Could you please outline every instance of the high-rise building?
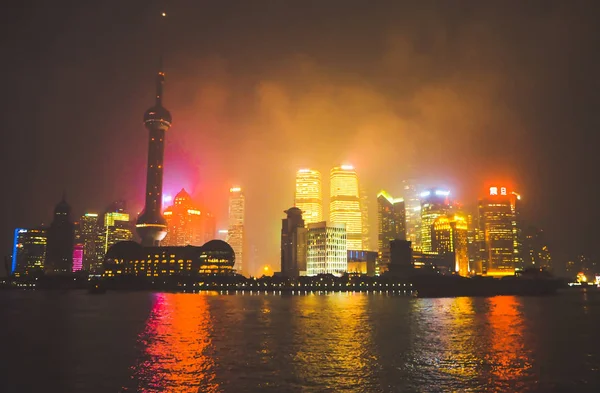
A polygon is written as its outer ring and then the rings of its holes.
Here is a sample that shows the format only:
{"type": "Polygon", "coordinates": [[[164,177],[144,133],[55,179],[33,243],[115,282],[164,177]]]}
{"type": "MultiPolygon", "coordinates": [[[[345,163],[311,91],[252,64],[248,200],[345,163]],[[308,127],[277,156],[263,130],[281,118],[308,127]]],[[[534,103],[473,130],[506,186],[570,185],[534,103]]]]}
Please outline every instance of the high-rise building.
{"type": "Polygon", "coordinates": [[[93,266],[98,266],[102,261],[103,255],[102,251],[96,247],[101,230],[98,220],[100,216],[96,213],[85,213],[80,219],[76,228],[76,242],[83,245],[83,253],[82,270],[91,271],[93,266]],[[100,252],[102,255],[98,255],[100,252]]]}
{"type": "Polygon", "coordinates": [[[319,171],[310,169],[300,169],[296,174],[295,197],[295,207],[298,207],[302,212],[303,218],[305,223],[308,224],[323,221],[322,189],[321,174],[319,171]]]}
{"type": "Polygon", "coordinates": [[[330,220],[331,224],[345,224],[348,250],[363,250],[365,246],[363,243],[363,220],[359,193],[358,176],[352,165],[343,165],[341,166],[332,168],[330,174],[330,220]]]}
{"type": "Polygon", "coordinates": [[[469,261],[468,232],[467,219],[465,215],[459,214],[451,214],[447,216],[441,216],[435,219],[433,226],[432,237],[432,245],[433,253],[440,255],[453,254],[453,266],[448,266],[451,270],[458,273],[462,276],[468,276],[471,270],[469,261]]]}
{"type": "Polygon", "coordinates": [[[553,268],[550,252],[543,230],[529,225],[524,231],[524,254],[525,258],[524,265],[527,268],[532,267],[550,270],[553,268]]]}
{"type": "Polygon", "coordinates": [[[362,234],[363,232],[362,243],[363,247],[362,250],[367,251],[371,250],[370,234],[369,211],[369,202],[368,193],[366,192],[366,188],[361,185],[360,190],[360,204],[362,219],[362,234]]]}
{"type": "Polygon", "coordinates": [[[120,211],[109,211],[104,214],[104,219],[100,236],[102,243],[102,255],[105,255],[109,248],[118,242],[131,240],[133,237],[132,228],[129,214],[122,210],[120,211]]]}
{"type": "Polygon", "coordinates": [[[46,257],[44,265],[44,269],[47,274],[66,274],[72,272],[73,264],[74,230],[74,225],[70,220],[70,215],[71,209],[64,197],[56,206],[54,210],[54,217],[47,231],[47,236],[46,257]]]}
{"type": "Polygon", "coordinates": [[[165,132],[171,128],[172,118],[168,110],[163,107],[162,103],[164,76],[161,63],[156,79],[156,104],[144,113],[144,123],[149,133],[147,179],[146,183],[145,206],[137,221],[136,228],[144,246],[157,246],[166,235],[167,231],[166,221],[162,215],[162,207],[163,197],[162,192],[164,148],[165,132]]]}
{"type": "Polygon", "coordinates": [[[347,270],[348,257],[347,252],[347,238],[345,224],[328,224],[324,221],[319,223],[315,223],[307,225],[307,276],[314,276],[320,274],[332,274],[338,276],[344,274],[347,270]]]}
{"type": "Polygon", "coordinates": [[[11,273],[16,277],[31,276],[39,276],[43,274],[46,255],[47,235],[47,230],[44,228],[27,229],[23,228],[17,228],[14,233],[11,273]]]}
{"type": "Polygon", "coordinates": [[[301,210],[297,207],[292,207],[284,212],[288,216],[282,220],[281,241],[281,272],[284,277],[291,277],[295,278],[306,274],[307,230],[304,226],[304,222],[301,210]]]}
{"type": "Polygon", "coordinates": [[[73,254],[73,272],[81,271],[83,266],[84,246],[82,243],[77,243],[74,245],[73,254]]]}
{"type": "Polygon", "coordinates": [[[433,253],[435,252],[432,246],[432,238],[433,224],[438,217],[446,215],[450,213],[449,191],[438,189],[433,189],[422,192],[419,196],[422,198],[421,207],[421,225],[420,229],[421,237],[420,241],[421,251],[424,253],[433,253]]]}
{"type": "Polygon", "coordinates": [[[394,198],[385,191],[382,190],[377,196],[378,230],[378,254],[380,264],[387,265],[390,261],[390,241],[397,239],[406,240],[406,222],[405,203],[402,198],[394,198]]]}
{"type": "Polygon", "coordinates": [[[240,187],[233,187],[230,189],[229,200],[229,225],[227,237],[227,241],[233,249],[235,254],[235,264],[234,268],[240,273],[244,272],[246,267],[244,264],[244,250],[245,234],[244,230],[245,212],[245,198],[240,187]]]}
{"type": "Polygon", "coordinates": [[[403,198],[405,202],[406,226],[406,240],[410,241],[413,250],[417,251],[421,251],[421,201],[415,185],[410,181],[405,180],[403,183],[403,198]]]}
{"type": "Polygon", "coordinates": [[[517,233],[517,229],[514,200],[516,200],[517,196],[509,192],[506,187],[490,187],[489,195],[479,200],[479,219],[480,231],[482,235],[482,245],[481,250],[483,254],[483,274],[494,275],[512,275],[519,266],[517,233]]]}
{"type": "Polygon", "coordinates": [[[166,220],[168,227],[168,233],[161,243],[164,246],[188,246],[186,245],[200,246],[215,238],[216,222],[213,214],[202,208],[193,201],[189,194],[183,188],[175,197],[172,206],[166,208],[163,214],[166,220]]]}

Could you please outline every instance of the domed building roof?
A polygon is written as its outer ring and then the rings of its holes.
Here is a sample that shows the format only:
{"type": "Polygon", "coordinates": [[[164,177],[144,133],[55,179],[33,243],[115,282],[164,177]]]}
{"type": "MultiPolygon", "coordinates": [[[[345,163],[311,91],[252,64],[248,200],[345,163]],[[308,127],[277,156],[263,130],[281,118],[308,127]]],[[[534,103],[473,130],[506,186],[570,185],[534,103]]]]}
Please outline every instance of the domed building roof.
{"type": "Polygon", "coordinates": [[[230,245],[226,242],[222,240],[216,239],[209,241],[202,246],[202,247],[204,251],[222,251],[231,252],[233,253],[234,251],[230,245]]]}
{"type": "Polygon", "coordinates": [[[302,215],[302,210],[297,207],[293,207],[283,212],[285,213],[289,216],[294,215],[302,215]]]}
{"type": "Polygon", "coordinates": [[[140,244],[133,241],[122,241],[118,242],[108,249],[105,259],[124,259],[131,260],[140,259],[143,254],[143,248],[140,244]]]}

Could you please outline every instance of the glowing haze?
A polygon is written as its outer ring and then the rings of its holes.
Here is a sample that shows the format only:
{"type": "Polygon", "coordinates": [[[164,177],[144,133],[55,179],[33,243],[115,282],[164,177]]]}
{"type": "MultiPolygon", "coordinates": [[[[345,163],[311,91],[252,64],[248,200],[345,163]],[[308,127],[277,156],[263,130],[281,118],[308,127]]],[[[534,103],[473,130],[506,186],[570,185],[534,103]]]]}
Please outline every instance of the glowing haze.
{"type": "MultiPolygon", "coordinates": [[[[323,189],[327,196],[329,168],[351,162],[373,201],[380,188],[402,197],[401,179],[411,177],[424,185],[451,190],[451,195],[468,205],[485,193],[487,183],[508,184],[531,202],[530,215],[548,230],[551,240],[561,240],[565,226],[580,224],[569,214],[557,212],[557,203],[564,202],[579,179],[567,176],[579,165],[592,165],[579,138],[599,123],[583,113],[583,106],[561,101],[565,96],[583,100],[592,94],[592,86],[575,80],[564,82],[568,75],[594,75],[588,57],[598,35],[584,6],[550,1],[520,3],[462,2],[420,2],[408,6],[392,0],[377,7],[366,2],[198,2],[181,0],[168,7],[170,23],[165,39],[165,105],[173,114],[173,125],[166,136],[164,194],[173,196],[183,187],[218,217],[217,228],[226,227],[228,190],[234,185],[242,187],[246,196],[247,262],[256,274],[264,265],[278,267],[280,219],[293,202],[295,172],[302,168],[318,169],[324,174],[323,189]],[[567,125],[574,140],[562,164],[555,163],[567,125]],[[561,177],[564,186],[557,190],[551,174],[561,177]]],[[[46,222],[64,187],[76,214],[103,208],[113,199],[124,197],[135,214],[142,206],[145,175],[147,134],[140,121],[144,111],[153,101],[153,79],[159,51],[151,28],[159,8],[134,1],[126,5],[105,3],[69,8],[59,31],[52,31],[40,53],[11,63],[15,97],[28,97],[33,114],[19,105],[12,112],[22,122],[8,125],[13,129],[5,156],[17,163],[25,154],[35,158],[8,174],[14,192],[2,232],[4,245],[8,250],[11,228],[46,222]],[[48,68],[30,75],[16,68],[33,61],[48,68]]],[[[55,11],[41,4],[39,13],[20,15],[18,32],[33,25],[42,32],[55,11]]],[[[568,252],[589,246],[574,236],[568,252]]],[[[20,45],[35,51],[35,40],[24,38],[20,45]]]]}

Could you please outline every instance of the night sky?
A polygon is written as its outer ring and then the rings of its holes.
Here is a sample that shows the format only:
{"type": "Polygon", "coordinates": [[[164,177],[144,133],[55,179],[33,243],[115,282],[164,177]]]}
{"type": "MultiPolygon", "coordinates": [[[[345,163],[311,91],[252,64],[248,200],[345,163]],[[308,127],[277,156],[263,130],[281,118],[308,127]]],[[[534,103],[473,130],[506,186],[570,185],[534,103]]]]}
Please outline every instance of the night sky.
{"type": "Polygon", "coordinates": [[[236,183],[246,192],[249,253],[278,269],[279,233],[283,211],[293,204],[294,172],[301,167],[320,169],[328,179],[328,169],[343,162],[354,164],[372,199],[380,188],[400,196],[401,180],[410,176],[424,185],[442,185],[467,206],[474,204],[490,182],[506,184],[522,194],[528,220],[544,229],[557,262],[581,252],[598,256],[595,246],[600,235],[598,198],[600,70],[598,15],[594,1],[354,1],[350,0],[254,1],[170,1],[165,5],[145,0],[86,2],[88,1],[21,1],[2,11],[3,139],[2,148],[4,197],[0,233],[2,255],[10,255],[13,229],[48,223],[64,189],[77,217],[85,211],[102,211],[113,199],[124,198],[133,213],[142,209],[145,180],[147,133],[142,124],[142,113],[152,105],[160,42],[164,41],[166,81],[164,104],[173,114],[173,126],[166,136],[164,193],[173,195],[183,187],[217,215],[219,228],[226,228],[228,187],[236,183]],[[161,10],[168,12],[168,23],[162,40],[156,25],[161,10]]]}

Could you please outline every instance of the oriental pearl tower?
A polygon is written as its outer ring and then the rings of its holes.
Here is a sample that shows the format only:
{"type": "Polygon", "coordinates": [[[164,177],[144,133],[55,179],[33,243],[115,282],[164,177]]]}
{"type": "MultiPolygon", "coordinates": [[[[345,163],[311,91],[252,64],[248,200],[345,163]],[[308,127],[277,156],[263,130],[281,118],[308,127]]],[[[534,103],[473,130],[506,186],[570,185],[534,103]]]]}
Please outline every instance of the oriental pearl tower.
{"type": "Polygon", "coordinates": [[[144,124],[149,133],[147,179],[144,209],[138,218],[136,225],[137,232],[141,239],[142,246],[158,246],[167,234],[167,224],[162,214],[162,197],[164,145],[165,132],[171,127],[172,117],[168,110],[162,106],[163,86],[165,79],[161,60],[158,73],[156,77],[156,104],[146,111],[144,115],[144,124]]]}

